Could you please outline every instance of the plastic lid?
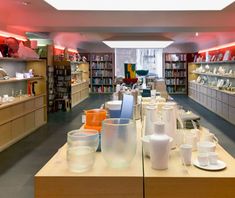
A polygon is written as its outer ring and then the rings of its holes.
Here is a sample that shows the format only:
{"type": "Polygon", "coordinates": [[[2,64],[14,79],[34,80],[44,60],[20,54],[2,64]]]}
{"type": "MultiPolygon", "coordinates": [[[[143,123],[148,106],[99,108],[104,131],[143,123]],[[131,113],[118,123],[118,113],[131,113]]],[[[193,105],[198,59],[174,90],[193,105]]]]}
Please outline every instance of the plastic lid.
{"type": "Polygon", "coordinates": [[[159,122],[161,121],[154,123],[154,133],[157,134],[164,134],[165,132],[165,123],[163,122],[159,122]]]}

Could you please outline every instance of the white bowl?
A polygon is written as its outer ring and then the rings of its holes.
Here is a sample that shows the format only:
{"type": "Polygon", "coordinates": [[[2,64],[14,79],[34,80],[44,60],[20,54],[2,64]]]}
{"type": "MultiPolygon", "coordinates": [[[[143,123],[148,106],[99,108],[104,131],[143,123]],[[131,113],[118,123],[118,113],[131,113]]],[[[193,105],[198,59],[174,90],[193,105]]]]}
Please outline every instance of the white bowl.
{"type": "Polygon", "coordinates": [[[203,142],[198,142],[197,144],[197,148],[199,153],[204,153],[215,152],[216,146],[216,144],[212,142],[206,141],[201,141],[203,142]]]}

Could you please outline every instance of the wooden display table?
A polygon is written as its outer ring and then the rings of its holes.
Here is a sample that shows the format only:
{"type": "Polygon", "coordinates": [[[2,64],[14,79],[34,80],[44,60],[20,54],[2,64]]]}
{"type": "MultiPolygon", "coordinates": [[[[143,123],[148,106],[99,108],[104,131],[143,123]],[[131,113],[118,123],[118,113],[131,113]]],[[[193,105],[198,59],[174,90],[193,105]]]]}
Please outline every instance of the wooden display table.
{"type": "MultiPolygon", "coordinates": [[[[224,161],[227,165],[227,168],[221,171],[208,171],[199,169],[193,166],[184,167],[181,162],[179,151],[176,149],[171,151],[170,154],[169,166],[167,170],[161,170],[161,171],[152,169],[150,159],[145,157],[144,160],[144,178],[145,198],[153,198],[157,197],[162,198],[201,198],[235,198],[235,190],[234,186],[235,182],[235,162],[234,158],[227,153],[221,146],[217,145],[216,150],[218,154],[220,159],[224,161]]],[[[197,152],[193,152],[192,161],[196,158],[197,152]]]]}
{"type": "MultiPolygon", "coordinates": [[[[107,164],[103,158],[102,154],[97,152],[96,157],[95,164],[92,170],[82,173],[73,173],[69,171],[67,167],[66,154],[66,145],[64,145],[46,165],[36,174],[35,179],[35,197],[38,198],[107,198],[143,198],[143,176],[142,155],[142,151],[141,144],[138,144],[137,148],[137,152],[133,161],[132,162],[130,167],[122,169],[118,169],[110,168],[107,164]]],[[[137,136],[138,141],[139,143],[141,134],[140,135],[141,129],[137,136]]],[[[139,121],[137,124],[137,128],[140,128],[141,125],[139,121]]]]}
{"type": "MultiPolygon", "coordinates": [[[[115,169],[108,167],[101,154],[97,152],[95,164],[92,170],[82,173],[73,173],[68,170],[66,159],[66,144],[56,154],[35,176],[35,197],[38,198],[120,198],[204,198],[235,198],[235,159],[227,153],[219,144],[216,149],[220,159],[227,163],[227,167],[225,170],[213,172],[202,170],[192,166],[184,167],[181,162],[177,148],[171,151],[170,155],[169,168],[166,170],[158,171],[151,168],[150,158],[142,157],[141,140],[140,141],[141,128],[141,122],[137,121],[138,140],[137,153],[130,167],[125,169],[115,169]]],[[[193,160],[196,156],[196,152],[193,152],[193,160]]]]}

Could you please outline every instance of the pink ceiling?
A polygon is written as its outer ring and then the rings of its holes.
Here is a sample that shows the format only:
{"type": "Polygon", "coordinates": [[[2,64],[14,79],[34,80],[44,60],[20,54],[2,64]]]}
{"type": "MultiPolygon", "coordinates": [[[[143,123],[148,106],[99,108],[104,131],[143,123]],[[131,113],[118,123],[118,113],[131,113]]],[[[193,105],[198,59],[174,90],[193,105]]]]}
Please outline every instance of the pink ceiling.
{"type": "Polygon", "coordinates": [[[0,28],[16,33],[21,34],[26,31],[39,32],[51,32],[50,37],[54,39],[57,43],[71,47],[76,47],[85,46],[86,43],[93,44],[99,43],[103,40],[114,36],[137,35],[145,37],[155,35],[164,36],[173,39],[177,44],[195,43],[199,49],[209,47],[231,41],[235,41],[235,3],[231,5],[222,11],[184,12],[105,12],[57,11],[42,0],[27,0],[31,3],[25,7],[20,0],[1,0],[0,5],[0,28]],[[199,36],[195,37],[195,32],[199,32],[199,36]]]}

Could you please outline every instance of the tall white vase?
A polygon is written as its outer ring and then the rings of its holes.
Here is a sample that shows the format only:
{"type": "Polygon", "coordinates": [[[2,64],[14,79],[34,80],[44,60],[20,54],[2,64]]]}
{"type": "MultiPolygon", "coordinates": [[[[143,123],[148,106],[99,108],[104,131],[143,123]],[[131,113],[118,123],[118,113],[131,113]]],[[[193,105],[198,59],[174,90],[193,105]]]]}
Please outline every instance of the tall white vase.
{"type": "Polygon", "coordinates": [[[162,122],[158,122],[154,124],[154,133],[155,134],[151,135],[150,142],[150,158],[153,170],[154,169],[159,169],[157,170],[167,169],[168,167],[169,154],[170,146],[170,138],[169,136],[165,134],[164,130],[165,124],[162,122]]]}
{"type": "Polygon", "coordinates": [[[175,148],[176,146],[176,131],[177,127],[176,120],[176,114],[174,108],[170,106],[164,106],[162,109],[162,117],[163,121],[165,124],[165,133],[174,139],[173,140],[172,144],[172,148],[175,148]]]}
{"type": "Polygon", "coordinates": [[[150,135],[154,133],[154,121],[155,123],[158,119],[157,109],[156,105],[151,105],[153,106],[146,106],[145,111],[145,133],[143,134],[148,135],[150,135]]]}

